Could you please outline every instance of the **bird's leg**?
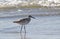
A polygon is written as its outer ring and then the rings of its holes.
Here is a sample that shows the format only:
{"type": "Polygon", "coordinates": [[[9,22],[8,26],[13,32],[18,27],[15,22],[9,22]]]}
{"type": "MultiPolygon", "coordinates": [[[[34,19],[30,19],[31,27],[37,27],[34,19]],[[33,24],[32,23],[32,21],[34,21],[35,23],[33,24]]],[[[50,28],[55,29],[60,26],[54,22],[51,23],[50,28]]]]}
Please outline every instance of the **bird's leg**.
{"type": "Polygon", "coordinates": [[[21,27],[20,34],[22,32],[23,24],[21,27]]]}
{"type": "Polygon", "coordinates": [[[25,31],[24,35],[24,39],[26,39],[26,27],[24,25],[24,31],[25,31]]]}
{"type": "Polygon", "coordinates": [[[26,34],[26,27],[24,25],[24,30],[26,34]]]}

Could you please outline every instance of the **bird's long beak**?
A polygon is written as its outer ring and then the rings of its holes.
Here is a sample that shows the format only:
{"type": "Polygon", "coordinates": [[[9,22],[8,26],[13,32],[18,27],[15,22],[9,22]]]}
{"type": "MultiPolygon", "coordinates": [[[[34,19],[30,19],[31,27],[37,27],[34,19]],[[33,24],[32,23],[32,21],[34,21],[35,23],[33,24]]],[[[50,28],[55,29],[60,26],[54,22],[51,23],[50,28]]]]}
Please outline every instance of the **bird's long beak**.
{"type": "Polygon", "coordinates": [[[31,18],[36,19],[35,17],[31,17],[31,18]]]}

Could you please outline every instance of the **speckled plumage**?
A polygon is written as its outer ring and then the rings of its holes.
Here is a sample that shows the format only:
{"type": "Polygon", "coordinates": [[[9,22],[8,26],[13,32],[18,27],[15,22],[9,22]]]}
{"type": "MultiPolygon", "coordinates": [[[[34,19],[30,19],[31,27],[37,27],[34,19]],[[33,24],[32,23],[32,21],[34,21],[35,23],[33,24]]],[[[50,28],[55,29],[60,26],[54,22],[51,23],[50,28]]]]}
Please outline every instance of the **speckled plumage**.
{"type": "Polygon", "coordinates": [[[32,18],[25,18],[23,19],[22,19],[18,21],[14,21],[14,23],[17,23],[21,25],[25,25],[29,23],[31,19],[32,18]]]}
{"type": "Polygon", "coordinates": [[[13,23],[17,23],[21,25],[22,25],[21,28],[20,32],[21,32],[23,27],[24,27],[25,33],[26,33],[25,25],[29,23],[31,21],[31,17],[32,18],[36,19],[30,15],[29,14],[28,18],[25,18],[18,21],[14,21],[13,23]]]}

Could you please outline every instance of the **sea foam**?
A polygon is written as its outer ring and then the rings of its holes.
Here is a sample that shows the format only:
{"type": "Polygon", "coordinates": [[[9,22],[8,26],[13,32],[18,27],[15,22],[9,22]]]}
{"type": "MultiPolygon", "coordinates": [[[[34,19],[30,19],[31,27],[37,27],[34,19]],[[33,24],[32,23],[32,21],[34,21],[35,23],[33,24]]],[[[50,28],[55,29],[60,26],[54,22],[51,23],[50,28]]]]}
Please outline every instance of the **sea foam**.
{"type": "Polygon", "coordinates": [[[26,1],[22,0],[24,1],[18,0],[2,0],[4,1],[0,1],[0,8],[9,7],[14,7],[27,6],[32,6],[32,5],[36,6],[34,5],[38,6],[36,5],[40,6],[44,6],[51,7],[49,6],[53,7],[56,6],[60,6],[60,2],[55,0],[56,1],[48,1],[50,0],[44,1],[39,1],[41,0],[33,1],[32,0],[28,1],[29,0],[26,1]]]}

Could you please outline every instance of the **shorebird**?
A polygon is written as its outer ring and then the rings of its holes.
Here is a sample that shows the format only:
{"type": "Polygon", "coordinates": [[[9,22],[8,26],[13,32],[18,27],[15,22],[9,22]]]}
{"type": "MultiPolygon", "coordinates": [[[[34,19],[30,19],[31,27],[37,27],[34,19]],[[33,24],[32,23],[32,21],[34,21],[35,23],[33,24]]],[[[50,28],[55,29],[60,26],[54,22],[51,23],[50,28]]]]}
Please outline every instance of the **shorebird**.
{"type": "Polygon", "coordinates": [[[22,19],[18,21],[14,21],[13,23],[17,23],[21,25],[21,28],[20,32],[21,34],[22,30],[24,26],[24,30],[26,34],[26,30],[25,25],[27,25],[31,20],[31,18],[35,19],[36,18],[30,15],[26,18],[22,19]]]}

